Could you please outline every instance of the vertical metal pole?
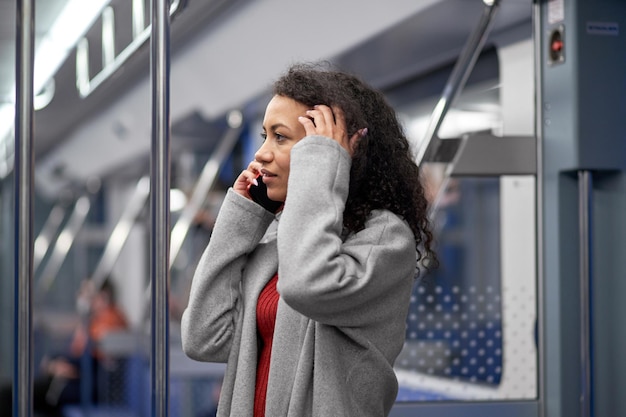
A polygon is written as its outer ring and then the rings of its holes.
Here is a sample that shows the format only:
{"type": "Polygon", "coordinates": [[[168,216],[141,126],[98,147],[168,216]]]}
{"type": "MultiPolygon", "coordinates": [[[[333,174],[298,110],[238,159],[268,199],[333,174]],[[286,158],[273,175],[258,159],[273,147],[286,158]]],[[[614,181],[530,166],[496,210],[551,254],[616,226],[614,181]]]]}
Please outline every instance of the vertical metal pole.
{"type": "Polygon", "coordinates": [[[536,200],[537,250],[536,248],[537,262],[537,301],[538,369],[539,417],[547,417],[546,396],[546,350],[545,326],[545,305],[544,301],[546,296],[545,284],[544,209],[544,181],[543,122],[544,106],[543,101],[542,44],[541,5],[537,2],[533,2],[533,32],[534,58],[535,108],[535,133],[537,137],[537,149],[536,200]]]}
{"type": "Polygon", "coordinates": [[[16,192],[15,207],[16,222],[14,240],[15,248],[14,269],[15,273],[14,370],[13,417],[30,417],[32,413],[32,382],[33,376],[32,323],[33,243],[33,119],[34,47],[34,0],[18,0],[16,10],[17,35],[16,40],[16,106],[15,129],[15,188],[16,192]]]}
{"type": "Polygon", "coordinates": [[[168,303],[169,263],[169,239],[170,219],[169,200],[170,178],[169,84],[169,0],[152,0],[151,51],[152,107],[152,146],[151,169],[151,228],[152,232],[151,247],[151,276],[152,298],[151,313],[152,333],[151,371],[152,383],[152,415],[160,417],[168,416],[169,378],[169,307],[168,303]]]}
{"type": "Polygon", "coordinates": [[[591,219],[591,204],[592,176],[590,171],[585,170],[578,173],[579,187],[579,196],[580,266],[580,330],[581,388],[580,403],[581,417],[589,417],[593,416],[592,402],[593,398],[592,383],[592,322],[591,318],[592,310],[592,296],[591,241],[592,237],[591,232],[592,228],[591,219]]]}

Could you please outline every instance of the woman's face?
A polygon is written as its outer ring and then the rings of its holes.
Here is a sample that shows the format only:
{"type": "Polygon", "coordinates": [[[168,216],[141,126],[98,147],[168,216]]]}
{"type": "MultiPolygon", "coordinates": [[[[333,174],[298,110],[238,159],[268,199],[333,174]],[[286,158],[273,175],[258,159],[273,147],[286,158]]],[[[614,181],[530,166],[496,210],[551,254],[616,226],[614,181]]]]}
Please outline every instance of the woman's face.
{"type": "Polygon", "coordinates": [[[290,165],[290,156],[291,148],[306,135],[303,125],[298,121],[298,117],[307,115],[305,113],[309,108],[303,104],[287,97],[276,95],[271,100],[267,106],[263,123],[263,134],[265,138],[264,142],[255,155],[255,160],[262,164],[261,174],[263,175],[263,181],[267,187],[267,193],[269,198],[276,201],[285,201],[287,193],[287,187],[290,165]]]}

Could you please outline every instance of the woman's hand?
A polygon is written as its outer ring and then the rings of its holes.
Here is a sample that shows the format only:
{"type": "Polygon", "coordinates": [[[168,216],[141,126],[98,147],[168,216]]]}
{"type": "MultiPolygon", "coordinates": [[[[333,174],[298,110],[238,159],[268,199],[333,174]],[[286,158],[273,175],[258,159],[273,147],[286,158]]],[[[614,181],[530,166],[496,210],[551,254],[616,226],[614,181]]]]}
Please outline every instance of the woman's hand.
{"type": "Polygon", "coordinates": [[[359,138],[365,135],[367,129],[361,129],[349,137],[347,132],[345,118],[342,110],[338,106],[331,107],[324,105],[316,105],[313,109],[306,111],[307,117],[299,117],[299,121],[304,127],[307,135],[319,135],[334,139],[352,156],[359,138]]]}
{"type": "Polygon", "coordinates": [[[238,176],[233,185],[233,190],[239,194],[251,200],[248,190],[251,184],[258,185],[256,178],[260,174],[260,170],[262,167],[261,163],[256,161],[252,161],[244,171],[238,176]]]}

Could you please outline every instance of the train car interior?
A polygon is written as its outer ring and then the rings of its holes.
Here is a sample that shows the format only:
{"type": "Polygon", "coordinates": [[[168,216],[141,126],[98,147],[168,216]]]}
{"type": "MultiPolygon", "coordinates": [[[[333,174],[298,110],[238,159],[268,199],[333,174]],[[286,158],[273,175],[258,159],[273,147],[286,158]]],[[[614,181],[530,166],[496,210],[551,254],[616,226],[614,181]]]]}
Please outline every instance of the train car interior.
{"type": "MultiPolygon", "coordinates": [[[[214,417],[225,364],[192,361],[182,352],[180,324],[195,268],[210,239],[216,216],[228,189],[262,143],[262,121],[272,82],[294,62],[326,62],[356,74],[383,93],[400,117],[425,184],[440,266],[419,274],[412,293],[404,347],[394,366],[400,389],[390,416],[625,417],[626,403],[619,387],[626,387],[626,329],[619,317],[625,317],[626,275],[626,3],[621,0],[391,0],[386,2],[257,0],[167,0],[166,37],[156,39],[156,0],[0,0],[0,319],[0,382],[26,388],[56,356],[72,345],[90,307],[81,296],[83,289],[115,288],[111,294],[126,322],[91,343],[101,360],[92,362],[84,357],[77,402],[62,408],[62,416],[214,417]],[[165,113],[168,143],[167,167],[155,172],[155,124],[165,113]],[[154,264],[163,264],[168,285],[155,288],[154,264]],[[155,183],[168,184],[167,207],[155,195],[155,183]],[[30,52],[19,31],[31,24],[34,38],[30,52]],[[155,224],[155,207],[168,210],[169,224],[155,224]],[[157,361],[159,340],[167,344],[165,360],[157,361]],[[32,89],[23,93],[23,76],[33,74],[32,89]],[[169,259],[154,259],[157,238],[162,249],[169,259]],[[155,367],[164,368],[165,382],[155,377],[155,367]],[[155,322],[162,313],[160,340],[155,322]],[[156,78],[170,89],[166,98],[156,78]],[[22,258],[22,248],[30,248],[31,258],[22,258]],[[158,68],[159,52],[168,62],[158,68]],[[30,196],[30,209],[24,206],[23,195],[30,196]],[[157,104],[165,97],[167,114],[157,104]],[[30,131],[32,148],[23,145],[30,131]]],[[[24,392],[14,397],[13,413],[31,407],[24,392]]]]}

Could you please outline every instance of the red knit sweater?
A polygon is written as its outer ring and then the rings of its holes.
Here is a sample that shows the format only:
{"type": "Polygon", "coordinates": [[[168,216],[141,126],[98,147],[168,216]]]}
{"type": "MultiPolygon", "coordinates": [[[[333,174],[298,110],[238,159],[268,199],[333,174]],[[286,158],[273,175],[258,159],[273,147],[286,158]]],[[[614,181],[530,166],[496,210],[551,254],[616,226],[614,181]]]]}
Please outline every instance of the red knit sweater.
{"type": "Polygon", "coordinates": [[[259,335],[259,351],[255,389],[254,410],[254,417],[265,417],[266,396],[273,336],[275,324],[279,295],[276,289],[276,285],[278,280],[278,276],[276,273],[259,295],[256,312],[257,318],[257,326],[259,335]]]}

